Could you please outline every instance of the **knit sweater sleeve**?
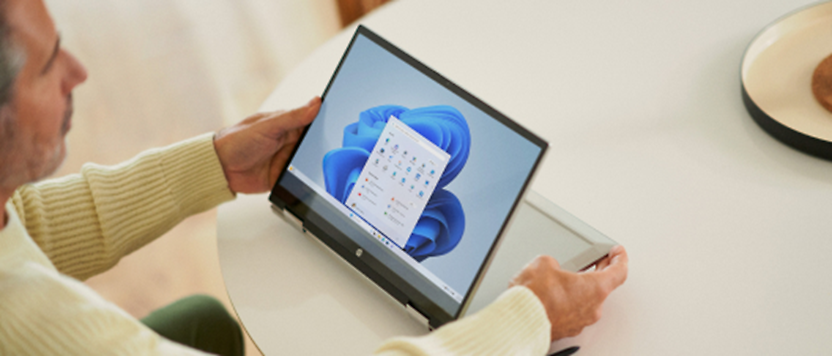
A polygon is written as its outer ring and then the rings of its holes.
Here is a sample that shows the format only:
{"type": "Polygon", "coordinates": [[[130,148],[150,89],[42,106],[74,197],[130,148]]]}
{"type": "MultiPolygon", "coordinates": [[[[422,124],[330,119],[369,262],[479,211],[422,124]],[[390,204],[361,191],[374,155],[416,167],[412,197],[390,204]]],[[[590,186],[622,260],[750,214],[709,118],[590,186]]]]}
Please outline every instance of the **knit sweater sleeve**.
{"type": "Polygon", "coordinates": [[[206,134],[163,148],[149,150],[126,162],[110,167],[86,163],[80,173],[21,187],[15,193],[12,200],[20,218],[31,236],[60,272],[82,280],[107,270],[114,265],[124,256],[152,241],[169,230],[186,217],[209,209],[234,197],[229,189],[213,145],[213,134],[206,134]]]}
{"type": "Polygon", "coordinates": [[[376,352],[376,356],[456,355],[498,356],[519,355],[544,355],[550,346],[550,325],[543,305],[530,289],[523,287],[513,287],[504,293],[492,304],[475,314],[445,325],[430,334],[420,337],[401,337],[388,340],[376,352]]]}

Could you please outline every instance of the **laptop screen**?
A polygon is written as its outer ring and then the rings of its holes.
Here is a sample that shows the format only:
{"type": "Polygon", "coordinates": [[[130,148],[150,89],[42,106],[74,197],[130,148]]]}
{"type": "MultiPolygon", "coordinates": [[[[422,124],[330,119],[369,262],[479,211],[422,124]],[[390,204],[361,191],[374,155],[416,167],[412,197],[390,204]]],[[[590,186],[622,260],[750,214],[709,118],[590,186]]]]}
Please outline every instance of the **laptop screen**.
{"type": "Polygon", "coordinates": [[[338,236],[330,246],[337,250],[339,244],[357,247],[374,258],[371,268],[383,270],[380,277],[405,294],[414,290],[449,315],[455,317],[477,278],[546,148],[546,143],[361,26],[324,93],[319,115],[308,128],[275,188],[271,201],[287,206],[306,223],[312,220],[321,224],[315,234],[338,236]]]}

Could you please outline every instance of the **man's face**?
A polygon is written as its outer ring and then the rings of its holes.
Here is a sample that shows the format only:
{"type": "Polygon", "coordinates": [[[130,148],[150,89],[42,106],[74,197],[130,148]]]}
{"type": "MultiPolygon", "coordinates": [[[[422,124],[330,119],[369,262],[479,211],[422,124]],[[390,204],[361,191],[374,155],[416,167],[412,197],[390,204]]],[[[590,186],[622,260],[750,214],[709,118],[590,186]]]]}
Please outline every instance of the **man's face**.
{"type": "Polygon", "coordinates": [[[74,87],[86,80],[86,70],[72,55],[60,48],[59,36],[42,0],[7,0],[6,16],[11,28],[11,38],[25,56],[25,62],[14,83],[11,101],[3,115],[8,115],[0,129],[5,131],[0,136],[9,142],[0,142],[0,187],[11,188],[46,177],[58,169],[66,154],[65,137],[71,126],[72,105],[71,92],[74,87]]]}

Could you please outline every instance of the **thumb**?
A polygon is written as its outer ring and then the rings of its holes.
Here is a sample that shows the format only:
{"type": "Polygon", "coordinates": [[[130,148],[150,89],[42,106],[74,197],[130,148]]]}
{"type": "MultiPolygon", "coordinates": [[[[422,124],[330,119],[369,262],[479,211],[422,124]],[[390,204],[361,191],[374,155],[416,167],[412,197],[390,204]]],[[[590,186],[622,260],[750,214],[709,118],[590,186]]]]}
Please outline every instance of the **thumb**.
{"type": "Polygon", "coordinates": [[[315,117],[316,117],[321,105],[321,98],[316,96],[311,99],[305,106],[294,109],[290,111],[281,113],[268,119],[265,123],[268,128],[268,132],[275,134],[280,135],[295,129],[301,128],[312,122],[315,117]]]}

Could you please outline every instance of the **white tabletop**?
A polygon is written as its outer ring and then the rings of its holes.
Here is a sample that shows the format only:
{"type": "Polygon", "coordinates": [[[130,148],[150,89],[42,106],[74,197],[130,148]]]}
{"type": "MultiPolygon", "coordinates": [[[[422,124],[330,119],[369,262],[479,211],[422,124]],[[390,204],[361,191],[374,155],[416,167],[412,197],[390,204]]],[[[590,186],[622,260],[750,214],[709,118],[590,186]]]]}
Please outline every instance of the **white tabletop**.
{"type": "MultiPolygon", "coordinates": [[[[628,248],[631,260],[629,280],[606,301],[603,319],[576,338],[559,342],[554,347],[581,345],[580,355],[823,354],[832,350],[832,198],[832,163],[804,155],[768,137],[748,116],[741,101],[739,72],[742,53],[755,34],[771,21],[811,1],[800,0],[600,1],[430,1],[398,0],[369,16],[362,23],[550,142],[550,151],[532,188],[628,248]]],[[[424,333],[393,301],[335,257],[272,215],[265,196],[243,196],[219,209],[218,227],[220,260],[228,291],[245,326],[265,354],[367,354],[387,336],[424,333]]],[[[290,108],[321,94],[355,28],[349,28],[316,51],[287,77],[264,104],[263,109],[290,108]]]]}

